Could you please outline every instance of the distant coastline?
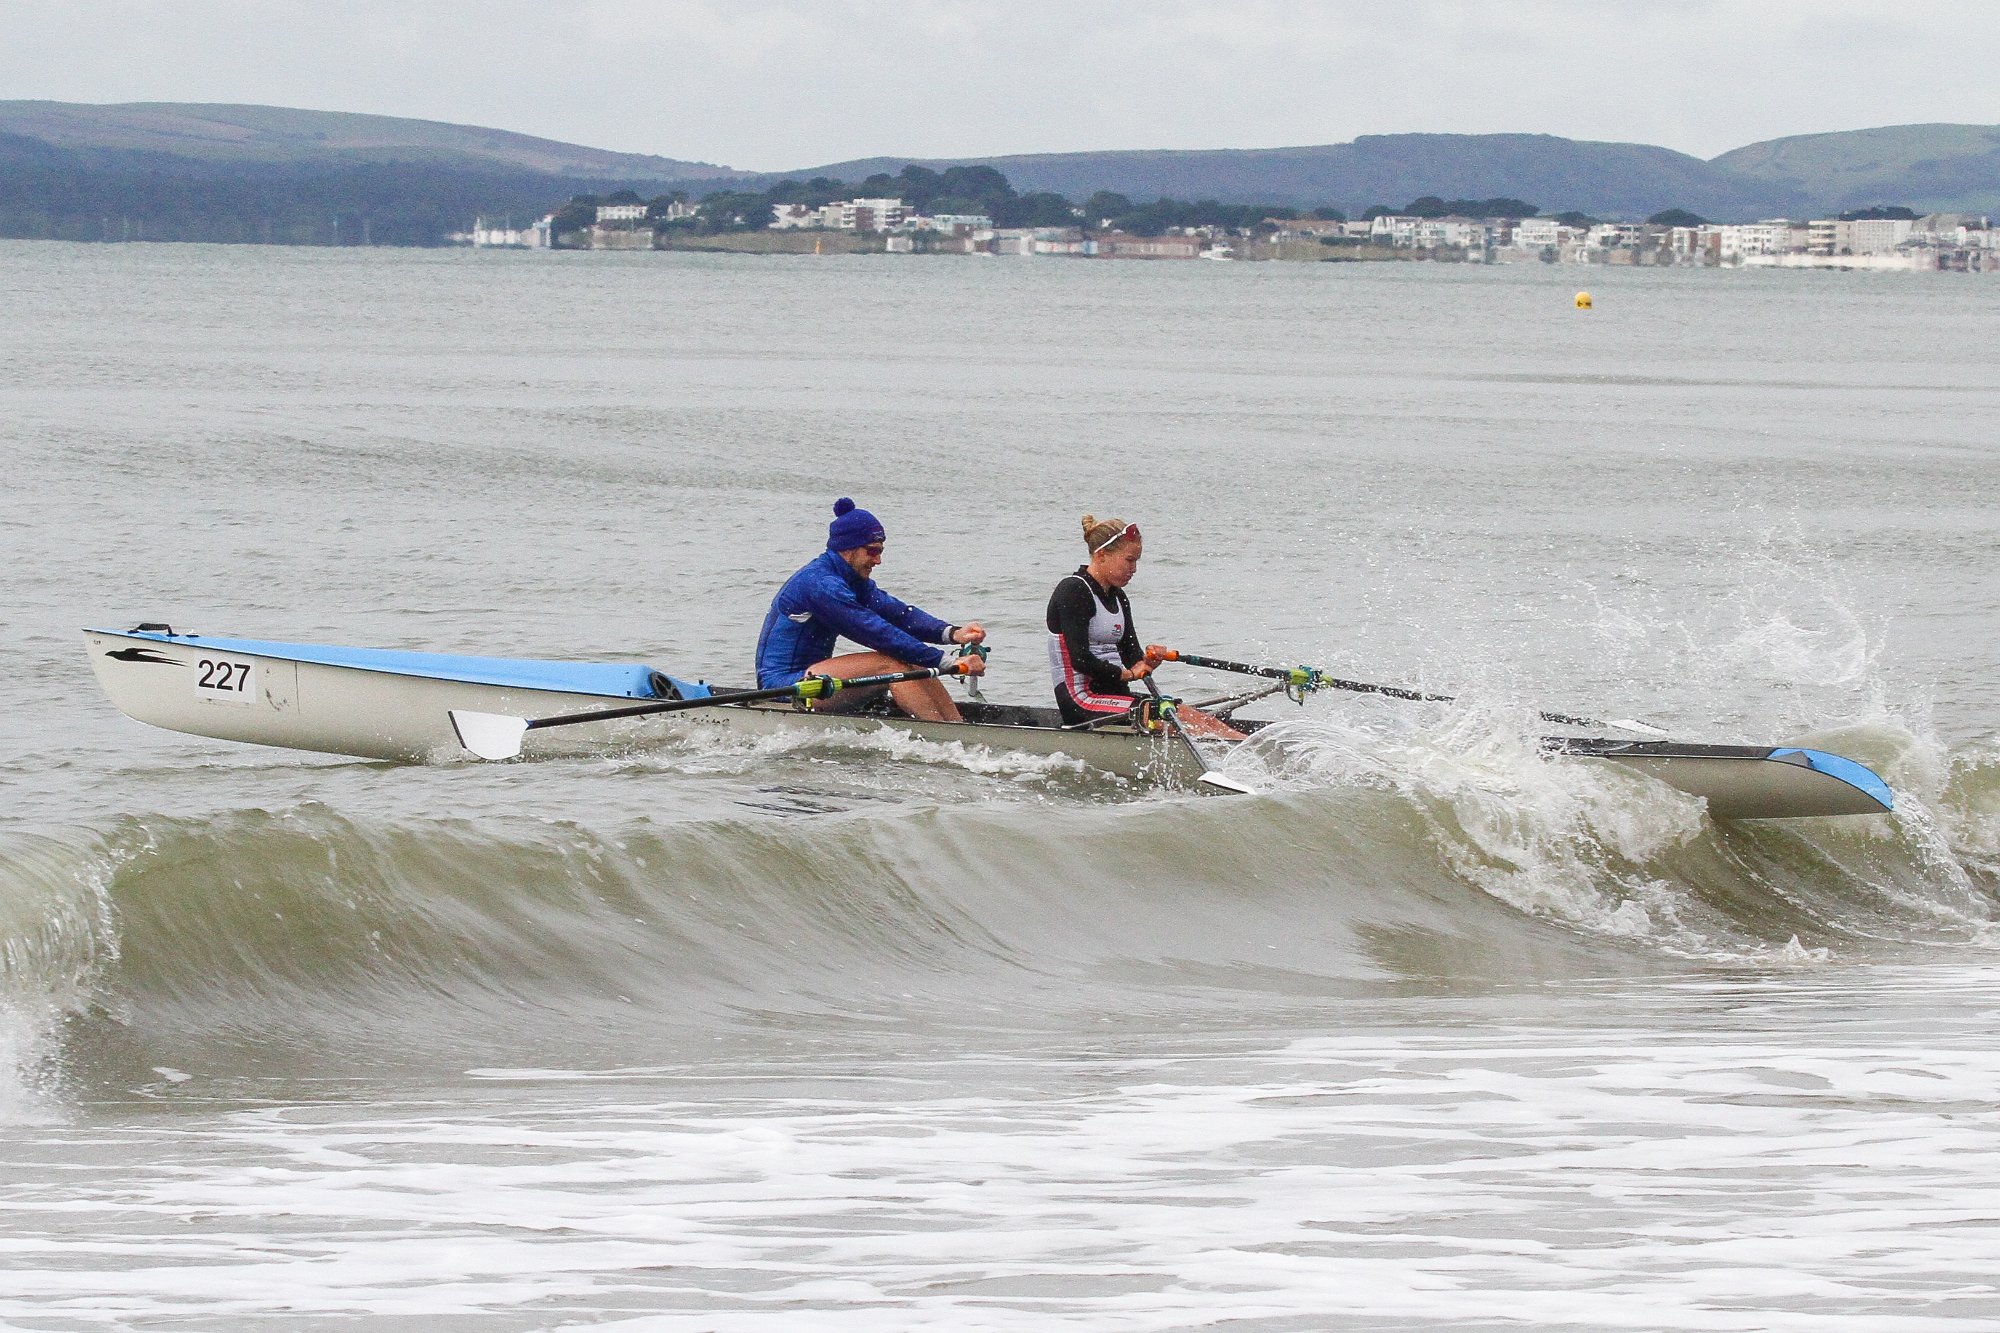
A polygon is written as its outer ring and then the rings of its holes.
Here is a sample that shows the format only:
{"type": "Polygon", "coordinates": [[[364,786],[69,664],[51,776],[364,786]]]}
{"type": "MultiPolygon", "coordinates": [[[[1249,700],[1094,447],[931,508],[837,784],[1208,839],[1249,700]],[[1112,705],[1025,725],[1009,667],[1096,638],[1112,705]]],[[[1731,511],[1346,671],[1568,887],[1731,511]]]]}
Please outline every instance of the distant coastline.
{"type": "Polygon", "coordinates": [[[1307,211],[1166,200],[1143,203],[1102,191],[1077,204],[1047,191],[1024,195],[991,168],[952,168],[942,173],[908,166],[896,176],[875,175],[855,186],[829,178],[781,182],[760,193],[718,190],[696,202],[679,192],[646,201],[633,192],[577,196],[523,228],[485,218],[455,239],[473,246],[589,250],[698,250],[761,254],[974,254],[1160,261],[1394,262],[1523,263],[1656,267],[1779,267],[2000,273],[2000,233],[1985,215],[1917,214],[1906,207],[1884,207],[1813,220],[1770,219],[1746,224],[1714,223],[1682,209],[1667,209],[1643,222],[1608,221],[1573,212],[1547,217],[1525,200],[1418,198],[1398,208],[1374,207],[1355,220],[1328,206],[1307,211]]]}
{"type": "MultiPolygon", "coordinates": [[[[1018,215],[991,218],[1000,229],[1065,227],[1079,219],[1053,213],[1053,200],[1074,201],[1093,233],[1105,230],[1088,200],[1110,194],[1143,209],[1180,199],[1182,209],[1253,210],[1251,219],[1183,215],[1115,228],[1137,236],[1220,226],[1240,232],[1260,218],[1332,210],[1355,219],[1378,207],[1421,198],[1534,200],[1549,217],[1578,212],[1608,223],[1636,223],[1678,209],[1719,224],[1753,225],[1773,219],[1833,220],[1874,206],[1903,205],[1915,216],[2000,214],[2000,125],[1912,125],[1771,140],[1705,160],[1652,145],[1587,141],[1533,134],[1398,134],[1296,148],[1082,152],[939,161],[887,157],[771,175],[665,156],[612,152],[472,126],[287,108],[174,103],[95,104],[0,100],[0,237],[100,242],[165,241],[305,245],[443,245],[477,216],[535,220],[556,201],[580,195],[680,196],[705,206],[714,194],[756,199],[785,184],[984,172],[1011,180],[1018,215]]],[[[894,196],[927,210],[909,191],[855,190],[854,197],[894,196]]]]}

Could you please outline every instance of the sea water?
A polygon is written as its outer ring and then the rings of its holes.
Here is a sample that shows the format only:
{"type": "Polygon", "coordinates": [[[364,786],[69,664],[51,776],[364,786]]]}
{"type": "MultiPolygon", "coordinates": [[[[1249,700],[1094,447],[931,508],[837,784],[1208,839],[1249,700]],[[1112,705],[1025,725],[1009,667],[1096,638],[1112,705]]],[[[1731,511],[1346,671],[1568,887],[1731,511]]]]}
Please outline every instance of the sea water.
{"type": "MultiPolygon", "coordinates": [[[[2000,1326],[2000,934],[2000,717],[1991,695],[2000,610],[1995,286],[1971,275],[1590,270],[1586,312],[1571,268],[447,252],[0,244],[0,521],[10,612],[0,680],[0,1324],[17,1329],[446,1329],[1976,1329],[2000,1326]],[[1256,705],[1280,741],[1227,762],[1260,796],[1219,798],[1119,782],[1069,762],[888,737],[734,739],[662,722],[657,744],[575,761],[403,767],[204,741],[124,720],[94,684],[78,630],[165,620],[181,631],[451,652],[644,661],[680,675],[743,683],[770,591],[817,550],[839,495],[883,518],[892,592],[992,635],[991,699],[1046,703],[1042,615],[1053,582],[1082,560],[1081,512],[1139,521],[1147,551],[1132,593],[1143,639],[1457,695],[1450,706],[1336,695],[1256,705]],[[1541,754],[1539,709],[1648,719],[1691,741],[1817,744],[1874,765],[1898,792],[1893,817],[1728,825],[1638,775],[1541,754]]],[[[1166,669],[1184,697],[1222,691],[1230,678],[1166,669]]]]}

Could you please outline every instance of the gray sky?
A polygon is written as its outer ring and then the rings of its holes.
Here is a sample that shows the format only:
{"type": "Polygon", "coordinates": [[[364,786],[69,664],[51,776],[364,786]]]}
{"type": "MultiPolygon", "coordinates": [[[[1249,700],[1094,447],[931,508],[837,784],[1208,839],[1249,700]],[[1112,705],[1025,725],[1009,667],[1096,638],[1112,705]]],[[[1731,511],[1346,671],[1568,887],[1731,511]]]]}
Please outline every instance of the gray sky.
{"type": "Polygon", "coordinates": [[[943,156],[1117,148],[1264,147],[1339,142],[1367,133],[1520,131],[1659,144],[1703,156],[1779,135],[1930,121],[2000,124],[2000,4],[1989,0],[1648,0],[1371,0],[1119,0],[94,0],[88,5],[0,0],[0,97],[85,101],[243,102],[408,116],[503,128],[599,147],[775,171],[876,154],[943,156]]]}

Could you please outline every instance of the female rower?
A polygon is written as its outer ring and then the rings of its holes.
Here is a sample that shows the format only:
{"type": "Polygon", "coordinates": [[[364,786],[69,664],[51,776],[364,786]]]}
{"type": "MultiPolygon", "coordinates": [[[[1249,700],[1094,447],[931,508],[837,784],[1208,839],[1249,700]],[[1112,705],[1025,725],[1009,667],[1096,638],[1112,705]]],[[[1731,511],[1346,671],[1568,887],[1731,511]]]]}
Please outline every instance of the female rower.
{"type": "MultiPolygon", "coordinates": [[[[1057,584],[1047,610],[1048,645],[1055,696],[1065,722],[1073,725],[1132,711],[1138,699],[1130,686],[1148,677],[1161,659],[1149,655],[1139,644],[1125,588],[1135,575],[1143,551],[1138,525],[1087,514],[1081,520],[1089,561],[1057,584]]],[[[1180,708],[1176,716],[1191,735],[1241,740],[1243,734],[1219,719],[1190,708],[1180,708]]]]}

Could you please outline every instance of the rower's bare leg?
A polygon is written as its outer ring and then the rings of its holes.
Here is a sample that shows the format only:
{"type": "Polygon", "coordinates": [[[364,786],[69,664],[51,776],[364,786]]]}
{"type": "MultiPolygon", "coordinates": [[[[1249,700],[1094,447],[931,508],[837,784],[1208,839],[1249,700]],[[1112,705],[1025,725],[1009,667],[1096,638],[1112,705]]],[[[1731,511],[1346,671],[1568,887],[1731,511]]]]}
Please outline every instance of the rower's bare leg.
{"type": "MultiPolygon", "coordinates": [[[[891,698],[902,711],[919,720],[959,722],[963,719],[941,679],[901,682],[890,687],[891,698]]],[[[808,670],[809,675],[826,675],[841,679],[872,675],[900,673],[914,669],[911,665],[878,652],[862,652],[842,655],[815,663],[808,670]]],[[[838,703],[841,696],[837,695],[831,700],[820,701],[815,708],[838,703]]]]}

